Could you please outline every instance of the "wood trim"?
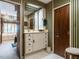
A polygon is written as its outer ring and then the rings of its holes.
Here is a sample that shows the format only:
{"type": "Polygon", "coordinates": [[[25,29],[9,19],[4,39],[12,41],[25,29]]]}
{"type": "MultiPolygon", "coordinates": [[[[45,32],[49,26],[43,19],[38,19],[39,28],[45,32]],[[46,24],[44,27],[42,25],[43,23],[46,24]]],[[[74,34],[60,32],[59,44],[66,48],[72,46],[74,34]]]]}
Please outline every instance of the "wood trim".
{"type": "Polygon", "coordinates": [[[24,59],[23,49],[24,45],[23,47],[24,43],[23,35],[24,31],[24,13],[25,1],[23,0],[21,0],[20,11],[20,50],[21,54],[20,55],[20,59],[24,59]]]}
{"type": "MultiPolygon", "coordinates": [[[[72,27],[71,14],[71,2],[64,4],[55,8],[53,6],[52,11],[52,17],[53,15],[52,20],[52,27],[53,25],[52,30],[52,52],[54,52],[54,33],[53,35],[54,31],[54,10],[55,10],[64,6],[69,4],[70,6],[70,40],[69,44],[70,42],[70,47],[74,46],[73,45],[72,36],[72,29],[71,31],[72,27]]],[[[54,4],[53,2],[52,4],[54,4]]]]}
{"type": "Polygon", "coordinates": [[[7,0],[2,0],[5,2],[10,3],[16,5],[21,5],[21,3],[18,3],[13,1],[7,0]]]}
{"type": "Polygon", "coordinates": [[[2,20],[1,15],[1,10],[0,13],[0,24],[1,22],[0,27],[1,25],[0,30],[0,35],[1,37],[0,38],[1,42],[0,43],[2,43],[2,22],[1,18],[2,20]]]}
{"type": "Polygon", "coordinates": [[[70,2],[65,4],[64,4],[54,8],[54,10],[58,9],[67,5],[71,3],[70,2]]]}
{"type": "MultiPolygon", "coordinates": [[[[52,12],[52,52],[54,52],[54,7],[53,5],[52,12]]],[[[52,4],[54,4],[53,2],[52,4]]]]}
{"type": "Polygon", "coordinates": [[[9,21],[5,22],[7,21],[2,21],[2,23],[9,23],[14,24],[18,24],[20,22],[7,22],[9,21]]]}
{"type": "Polygon", "coordinates": [[[72,29],[71,31],[72,27],[72,24],[71,17],[71,1],[69,5],[70,5],[69,7],[70,9],[70,16],[69,14],[70,18],[70,22],[69,20],[70,24],[70,47],[74,46],[73,45],[72,41],[73,43],[72,38],[72,29]]]}

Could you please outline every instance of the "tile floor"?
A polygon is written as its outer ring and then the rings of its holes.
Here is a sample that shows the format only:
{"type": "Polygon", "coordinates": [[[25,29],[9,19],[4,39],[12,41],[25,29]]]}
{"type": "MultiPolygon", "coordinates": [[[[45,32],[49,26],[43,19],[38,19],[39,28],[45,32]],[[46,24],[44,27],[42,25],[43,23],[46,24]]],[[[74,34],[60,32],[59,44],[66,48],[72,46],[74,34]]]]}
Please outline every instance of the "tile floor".
{"type": "Polygon", "coordinates": [[[17,56],[16,52],[16,48],[14,48],[11,46],[12,42],[7,43],[6,41],[5,43],[1,44],[0,45],[0,59],[19,59],[17,56]]]}
{"type": "Polygon", "coordinates": [[[47,53],[47,52],[43,50],[41,51],[40,51],[36,53],[31,54],[26,56],[25,59],[64,59],[64,58],[52,53],[47,53]]]}
{"type": "MultiPolygon", "coordinates": [[[[17,57],[16,48],[13,48],[11,45],[12,42],[6,43],[8,42],[1,44],[0,47],[0,59],[20,59],[17,57]]],[[[57,55],[52,53],[48,53],[44,50],[37,52],[26,56],[25,59],[65,59],[57,55]]]]}

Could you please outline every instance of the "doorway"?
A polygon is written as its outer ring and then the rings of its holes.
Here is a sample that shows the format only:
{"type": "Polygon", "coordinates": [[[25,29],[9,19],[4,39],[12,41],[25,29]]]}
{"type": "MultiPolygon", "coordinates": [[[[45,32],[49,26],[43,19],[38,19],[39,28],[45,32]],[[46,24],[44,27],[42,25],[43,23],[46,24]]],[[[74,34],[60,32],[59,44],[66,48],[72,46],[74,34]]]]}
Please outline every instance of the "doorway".
{"type": "Polygon", "coordinates": [[[64,57],[64,53],[66,48],[69,47],[69,35],[70,37],[69,33],[70,29],[69,28],[69,5],[70,4],[66,5],[55,10],[54,11],[54,16],[55,14],[54,18],[55,16],[54,25],[54,39],[55,37],[54,44],[54,52],[59,55],[64,57]]]}
{"type": "Polygon", "coordinates": [[[7,1],[0,1],[0,53],[1,51],[0,58],[3,59],[8,58],[9,59],[13,59],[11,58],[15,59],[19,59],[19,57],[18,56],[20,55],[19,51],[20,53],[19,49],[21,48],[18,48],[20,44],[19,45],[20,41],[20,5],[14,4],[16,3],[11,3],[7,1]],[[8,54],[5,54],[6,53],[8,54]]]}

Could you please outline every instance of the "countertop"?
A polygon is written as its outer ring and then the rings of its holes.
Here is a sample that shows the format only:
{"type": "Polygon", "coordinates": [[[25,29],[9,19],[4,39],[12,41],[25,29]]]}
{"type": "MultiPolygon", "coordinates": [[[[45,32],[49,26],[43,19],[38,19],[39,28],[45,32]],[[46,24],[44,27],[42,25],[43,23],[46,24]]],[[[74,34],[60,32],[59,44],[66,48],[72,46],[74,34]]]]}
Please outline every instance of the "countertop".
{"type": "Polygon", "coordinates": [[[36,31],[30,30],[32,31],[24,30],[24,33],[45,33],[46,32],[47,34],[48,30],[40,31],[36,31]]]}

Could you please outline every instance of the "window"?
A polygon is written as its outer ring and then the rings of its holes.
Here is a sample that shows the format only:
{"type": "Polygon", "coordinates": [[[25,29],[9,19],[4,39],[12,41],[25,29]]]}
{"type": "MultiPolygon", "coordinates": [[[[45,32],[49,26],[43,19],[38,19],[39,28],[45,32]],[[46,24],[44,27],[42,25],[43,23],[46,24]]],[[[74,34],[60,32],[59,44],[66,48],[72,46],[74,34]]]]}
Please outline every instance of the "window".
{"type": "Polygon", "coordinates": [[[38,10],[40,11],[35,12],[35,30],[39,30],[37,29],[42,30],[44,29],[43,24],[43,18],[44,18],[43,14],[44,16],[43,12],[44,14],[43,9],[38,10]]]}
{"type": "Polygon", "coordinates": [[[4,23],[3,26],[3,32],[5,32],[6,33],[8,29],[7,24],[8,23],[4,23]]]}
{"type": "Polygon", "coordinates": [[[17,31],[17,24],[9,23],[3,23],[3,33],[16,33],[17,31]]]}
{"type": "Polygon", "coordinates": [[[39,27],[38,24],[39,21],[38,16],[38,12],[36,12],[35,15],[35,30],[37,31],[39,27]]]}
{"type": "Polygon", "coordinates": [[[39,20],[39,30],[43,30],[44,29],[43,24],[43,9],[39,10],[39,18],[38,16],[39,20]]]}
{"type": "MultiPolygon", "coordinates": [[[[10,33],[12,32],[12,26],[9,22],[7,25],[7,32],[10,33]]],[[[5,27],[5,26],[4,25],[4,27],[5,27]]]]}

